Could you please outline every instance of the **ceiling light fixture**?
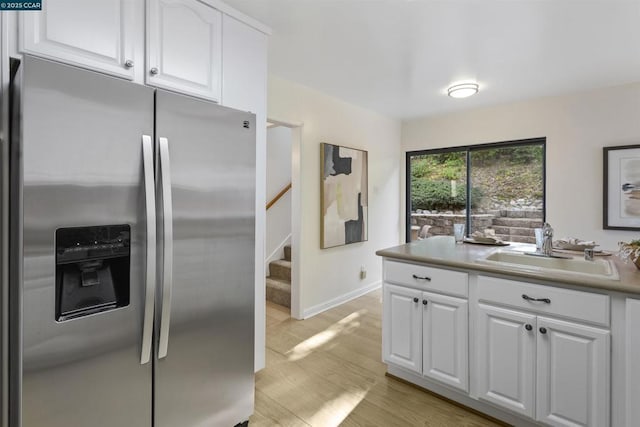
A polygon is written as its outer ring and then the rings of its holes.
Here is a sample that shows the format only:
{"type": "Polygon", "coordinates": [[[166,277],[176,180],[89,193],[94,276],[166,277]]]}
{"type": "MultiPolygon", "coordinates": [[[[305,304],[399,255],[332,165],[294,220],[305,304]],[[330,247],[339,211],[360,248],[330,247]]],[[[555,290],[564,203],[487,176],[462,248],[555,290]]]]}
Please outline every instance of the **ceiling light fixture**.
{"type": "Polygon", "coordinates": [[[479,88],[478,83],[467,82],[465,83],[457,84],[452,86],[448,88],[448,96],[455,98],[465,98],[473,95],[477,93],[479,88]]]}

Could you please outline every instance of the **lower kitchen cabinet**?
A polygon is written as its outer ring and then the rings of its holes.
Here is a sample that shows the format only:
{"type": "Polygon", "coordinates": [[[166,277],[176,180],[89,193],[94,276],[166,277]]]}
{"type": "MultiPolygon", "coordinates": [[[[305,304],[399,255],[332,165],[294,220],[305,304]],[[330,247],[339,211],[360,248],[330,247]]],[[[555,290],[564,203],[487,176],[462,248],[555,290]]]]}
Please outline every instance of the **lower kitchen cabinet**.
{"type": "Polygon", "coordinates": [[[604,427],[609,425],[610,343],[610,331],[576,323],[557,320],[528,313],[479,304],[478,312],[477,363],[476,370],[479,398],[552,426],[583,426],[604,427]]]}
{"type": "Polygon", "coordinates": [[[422,366],[422,314],[421,303],[422,291],[393,285],[385,284],[383,294],[383,357],[385,361],[421,374],[422,366]]]}
{"type": "Polygon", "coordinates": [[[477,380],[479,398],[493,403],[517,413],[533,418],[535,414],[534,410],[535,388],[535,341],[536,319],[535,315],[480,304],[477,310],[477,334],[476,343],[477,366],[475,373],[477,380]]]}
{"type": "Polygon", "coordinates": [[[383,294],[384,312],[383,319],[383,357],[385,361],[409,370],[466,392],[468,388],[468,302],[463,299],[385,283],[383,294]]]}
{"type": "Polygon", "coordinates": [[[610,331],[597,328],[538,316],[537,346],[536,419],[553,426],[593,426],[604,427],[609,425],[610,370],[610,331]]]}
{"type": "Polygon", "coordinates": [[[625,391],[626,400],[625,404],[626,408],[625,419],[626,417],[625,427],[629,427],[636,426],[640,419],[640,405],[638,398],[640,395],[640,334],[637,329],[640,324],[640,299],[631,298],[627,298],[625,306],[625,320],[627,327],[625,333],[626,337],[625,354],[625,366],[626,378],[625,391]]]}
{"type": "Polygon", "coordinates": [[[468,302],[464,299],[425,292],[422,295],[422,356],[423,376],[436,380],[463,391],[468,391],[468,302]]]}
{"type": "Polygon", "coordinates": [[[640,404],[637,397],[640,386],[640,339],[635,327],[640,321],[640,299],[601,290],[583,289],[550,282],[538,283],[507,276],[442,268],[428,264],[385,258],[383,274],[383,357],[391,374],[467,406],[517,426],[608,427],[640,426],[640,404]]]}

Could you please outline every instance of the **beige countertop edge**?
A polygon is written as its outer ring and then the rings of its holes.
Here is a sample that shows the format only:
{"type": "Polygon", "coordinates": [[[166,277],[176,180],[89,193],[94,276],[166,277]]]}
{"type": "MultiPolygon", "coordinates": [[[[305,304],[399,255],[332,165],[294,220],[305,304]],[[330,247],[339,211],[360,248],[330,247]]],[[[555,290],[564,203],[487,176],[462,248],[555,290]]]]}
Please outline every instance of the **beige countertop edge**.
{"type": "MultiPolygon", "coordinates": [[[[467,250],[460,248],[460,259],[456,259],[455,254],[449,254],[448,259],[429,255],[412,253],[411,247],[415,247],[416,242],[390,248],[378,250],[376,254],[382,257],[386,258],[467,270],[490,273],[521,278],[531,279],[548,283],[552,282],[584,288],[598,289],[640,295],[640,272],[632,265],[625,264],[616,257],[614,262],[619,271],[620,281],[602,279],[565,276],[560,273],[552,272],[539,273],[521,270],[516,267],[512,269],[499,267],[477,263],[469,260],[470,256],[477,259],[482,257],[497,249],[496,247],[474,247],[467,250]]],[[[421,242],[427,241],[435,238],[431,238],[421,242]]],[[[502,248],[508,250],[507,246],[502,248]]],[[[432,249],[437,250],[436,246],[432,249]]]]}

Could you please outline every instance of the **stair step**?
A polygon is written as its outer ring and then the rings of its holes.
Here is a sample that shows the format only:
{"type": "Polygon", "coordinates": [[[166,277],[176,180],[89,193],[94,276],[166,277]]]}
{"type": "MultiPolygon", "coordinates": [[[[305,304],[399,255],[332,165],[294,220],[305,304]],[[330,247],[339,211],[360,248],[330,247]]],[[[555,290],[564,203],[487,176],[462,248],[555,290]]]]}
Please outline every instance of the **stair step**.
{"type": "Polygon", "coordinates": [[[286,245],[285,247],[284,245],[284,255],[285,255],[284,259],[288,261],[291,261],[291,247],[290,245],[286,245]]]}
{"type": "Polygon", "coordinates": [[[497,237],[506,242],[530,243],[536,244],[535,243],[535,237],[527,236],[523,236],[504,234],[500,234],[496,233],[496,237],[497,237]]]}
{"type": "Polygon", "coordinates": [[[532,228],[518,227],[496,226],[491,227],[495,230],[496,234],[508,235],[515,236],[513,235],[522,236],[535,236],[534,229],[532,228]]]}
{"type": "Polygon", "coordinates": [[[280,305],[290,308],[291,304],[291,286],[290,282],[283,281],[283,280],[271,277],[266,277],[266,300],[274,303],[280,305]]]}
{"type": "Polygon", "coordinates": [[[537,228],[542,227],[542,222],[540,219],[524,218],[506,218],[497,218],[493,219],[493,227],[499,226],[508,227],[533,228],[537,228]]]}
{"type": "Polygon", "coordinates": [[[285,281],[291,281],[291,261],[283,260],[277,260],[269,263],[269,267],[270,277],[273,278],[281,279],[285,281]]]}
{"type": "Polygon", "coordinates": [[[524,243],[528,243],[535,244],[535,236],[516,236],[512,235],[511,237],[511,241],[515,242],[524,243]]]}
{"type": "Polygon", "coordinates": [[[541,210],[534,210],[514,209],[512,210],[508,210],[504,211],[503,216],[511,218],[517,218],[538,219],[542,219],[543,215],[541,210]]]}

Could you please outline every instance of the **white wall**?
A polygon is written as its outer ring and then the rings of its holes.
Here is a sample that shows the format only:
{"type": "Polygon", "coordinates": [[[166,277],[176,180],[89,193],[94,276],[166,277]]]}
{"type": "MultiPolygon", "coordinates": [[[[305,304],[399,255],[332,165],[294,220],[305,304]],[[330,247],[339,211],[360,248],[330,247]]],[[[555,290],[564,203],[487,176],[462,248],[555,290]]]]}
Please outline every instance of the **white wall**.
{"type": "MultiPolygon", "coordinates": [[[[267,129],[266,162],[266,200],[270,201],[284,188],[291,182],[292,142],[292,129],[284,126],[278,126],[267,129]]],[[[266,232],[265,253],[268,259],[279,259],[283,241],[287,240],[291,233],[291,190],[284,195],[266,212],[266,232]],[[276,249],[279,253],[272,257],[276,249]]]]}
{"type": "MultiPolygon", "coordinates": [[[[546,98],[409,121],[403,125],[402,147],[403,151],[455,146],[539,137],[547,137],[546,176],[546,214],[558,237],[566,236],[598,241],[603,249],[616,249],[618,241],[638,238],[638,232],[602,230],[603,196],[603,147],[619,145],[640,144],[640,83],[546,98]]],[[[400,197],[404,206],[404,187],[400,197]]]]}
{"type": "Polygon", "coordinates": [[[268,88],[268,116],[287,122],[302,122],[300,154],[300,204],[301,208],[299,245],[300,303],[302,317],[307,317],[381,284],[381,259],[374,254],[376,250],[398,244],[400,240],[401,209],[398,193],[400,187],[401,145],[401,122],[344,102],[303,86],[270,76],[268,88]],[[343,145],[368,151],[369,165],[369,208],[368,241],[329,249],[320,249],[320,142],[343,145]],[[368,274],[365,280],[358,279],[361,265],[365,267],[368,274]]]}

